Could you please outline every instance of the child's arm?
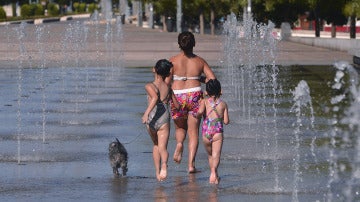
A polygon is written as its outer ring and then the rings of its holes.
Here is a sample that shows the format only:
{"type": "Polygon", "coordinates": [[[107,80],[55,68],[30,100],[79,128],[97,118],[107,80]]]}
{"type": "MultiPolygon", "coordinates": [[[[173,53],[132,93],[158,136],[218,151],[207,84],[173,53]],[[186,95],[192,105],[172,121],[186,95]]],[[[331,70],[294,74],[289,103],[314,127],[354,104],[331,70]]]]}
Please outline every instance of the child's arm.
{"type": "Polygon", "coordinates": [[[200,103],[199,109],[197,113],[197,118],[201,118],[202,117],[204,113],[206,108],[205,107],[205,99],[202,99],[200,103]]]}
{"type": "Polygon", "coordinates": [[[228,107],[226,103],[224,102],[223,102],[225,106],[224,109],[224,114],[223,121],[225,125],[229,124],[230,120],[229,119],[228,111],[228,107]]]}
{"type": "Polygon", "coordinates": [[[170,90],[171,92],[171,96],[172,102],[174,106],[177,110],[180,109],[180,105],[177,100],[175,95],[172,90],[170,90]]]}
{"type": "Polygon", "coordinates": [[[146,84],[148,85],[145,85],[145,89],[150,99],[149,98],[149,102],[147,108],[144,113],[142,117],[142,123],[146,124],[147,123],[149,114],[151,111],[155,106],[157,102],[157,94],[153,88],[150,84],[146,84]]]}

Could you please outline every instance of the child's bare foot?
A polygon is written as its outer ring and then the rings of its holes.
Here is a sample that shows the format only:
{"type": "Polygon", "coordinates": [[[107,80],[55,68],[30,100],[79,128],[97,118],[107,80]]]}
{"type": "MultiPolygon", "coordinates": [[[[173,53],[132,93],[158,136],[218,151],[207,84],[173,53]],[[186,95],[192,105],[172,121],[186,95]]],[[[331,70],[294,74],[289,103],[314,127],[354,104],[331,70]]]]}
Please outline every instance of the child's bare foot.
{"type": "Polygon", "coordinates": [[[159,173],[156,173],[156,177],[158,181],[161,181],[161,178],[159,173]]]}
{"type": "Polygon", "coordinates": [[[180,164],[182,157],[183,147],[182,143],[177,143],[177,144],[174,154],[173,159],[176,163],[180,164]]]}
{"type": "Polygon", "coordinates": [[[167,177],[167,165],[165,165],[167,164],[163,165],[160,171],[159,178],[161,179],[158,181],[162,181],[166,179],[167,177]]]}
{"type": "Polygon", "coordinates": [[[161,170],[159,176],[159,181],[162,181],[166,179],[167,175],[167,171],[165,170],[161,170]]]}

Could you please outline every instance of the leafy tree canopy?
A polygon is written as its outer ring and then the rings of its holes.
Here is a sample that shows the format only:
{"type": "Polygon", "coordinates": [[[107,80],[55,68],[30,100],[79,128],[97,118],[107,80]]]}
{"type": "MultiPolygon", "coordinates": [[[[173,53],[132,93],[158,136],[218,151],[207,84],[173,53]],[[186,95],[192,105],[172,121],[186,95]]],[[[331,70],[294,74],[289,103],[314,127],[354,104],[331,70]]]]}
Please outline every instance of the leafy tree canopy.
{"type": "Polygon", "coordinates": [[[29,0],[0,0],[0,4],[1,6],[11,4],[16,4],[17,2],[21,5],[29,3],[29,0]]]}
{"type": "Polygon", "coordinates": [[[280,26],[281,22],[288,22],[292,25],[297,20],[299,15],[304,13],[308,9],[308,4],[303,0],[269,0],[265,1],[261,0],[254,0],[253,3],[253,11],[254,17],[257,21],[267,23],[268,20],[271,20],[276,26],[280,26]]]}
{"type": "Polygon", "coordinates": [[[158,1],[154,1],[154,9],[159,15],[172,16],[176,16],[176,1],[172,0],[156,0],[158,1]]]}
{"type": "Polygon", "coordinates": [[[345,5],[343,11],[343,13],[347,16],[355,16],[360,17],[360,0],[348,0],[345,5]]]}

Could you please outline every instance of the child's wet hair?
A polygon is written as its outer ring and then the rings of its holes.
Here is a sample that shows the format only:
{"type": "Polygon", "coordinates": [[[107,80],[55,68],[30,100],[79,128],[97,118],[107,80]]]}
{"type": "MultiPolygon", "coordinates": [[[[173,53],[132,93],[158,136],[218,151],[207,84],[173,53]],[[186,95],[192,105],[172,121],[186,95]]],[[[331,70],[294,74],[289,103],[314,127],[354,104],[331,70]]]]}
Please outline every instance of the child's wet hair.
{"type": "Polygon", "coordinates": [[[221,93],[221,86],[220,82],[216,79],[210,79],[206,84],[206,90],[208,95],[211,96],[220,97],[221,93]]]}
{"type": "Polygon", "coordinates": [[[170,75],[170,70],[173,66],[173,64],[169,61],[165,59],[162,59],[158,61],[157,62],[155,66],[155,72],[159,75],[163,77],[166,77],[170,75]]]}

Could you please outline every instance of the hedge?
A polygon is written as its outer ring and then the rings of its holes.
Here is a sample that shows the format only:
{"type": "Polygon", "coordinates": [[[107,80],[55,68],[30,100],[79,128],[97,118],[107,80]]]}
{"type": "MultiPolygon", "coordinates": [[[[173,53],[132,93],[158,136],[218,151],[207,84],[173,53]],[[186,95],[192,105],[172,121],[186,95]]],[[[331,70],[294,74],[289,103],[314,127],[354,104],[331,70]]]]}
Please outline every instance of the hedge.
{"type": "Polygon", "coordinates": [[[44,9],[42,5],[40,4],[33,4],[36,5],[34,9],[34,14],[35,16],[39,16],[44,15],[44,9]]]}
{"type": "Polygon", "coordinates": [[[6,19],[6,13],[4,9],[2,9],[4,8],[0,6],[0,20],[2,20],[6,19]]]}
{"type": "Polygon", "coordinates": [[[21,9],[21,16],[24,17],[28,17],[33,16],[32,12],[31,7],[29,4],[25,4],[23,5],[22,5],[20,9],[21,9]]]}
{"type": "Polygon", "coordinates": [[[50,16],[55,16],[59,15],[60,11],[58,5],[53,3],[49,3],[47,7],[48,13],[50,16]]]}
{"type": "Polygon", "coordinates": [[[98,10],[97,4],[93,3],[92,3],[88,5],[88,12],[90,13],[94,13],[95,10],[98,10]]]}

